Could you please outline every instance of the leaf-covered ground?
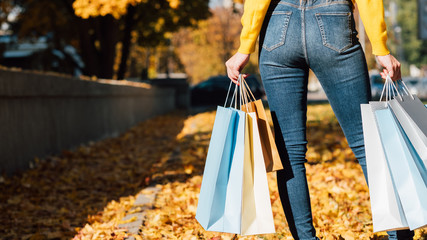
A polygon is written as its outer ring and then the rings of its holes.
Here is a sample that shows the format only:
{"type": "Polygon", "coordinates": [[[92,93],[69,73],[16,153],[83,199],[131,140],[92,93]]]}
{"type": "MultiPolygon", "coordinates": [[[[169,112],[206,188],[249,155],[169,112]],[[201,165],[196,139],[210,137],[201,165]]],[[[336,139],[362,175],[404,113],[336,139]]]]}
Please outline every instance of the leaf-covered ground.
{"type": "MultiPolygon", "coordinates": [[[[121,220],[130,210],[136,195],[146,186],[155,185],[161,188],[153,208],[147,211],[145,220],[136,239],[291,239],[279,198],[274,174],[268,174],[269,178],[270,190],[277,234],[243,237],[231,234],[224,234],[204,231],[194,218],[196,210],[206,153],[215,116],[215,110],[190,116],[180,113],[174,113],[152,119],[139,124],[116,138],[111,138],[85,145],[73,150],[64,151],[59,155],[36,161],[31,169],[11,177],[0,177],[0,235],[3,239],[122,239],[129,235],[117,227],[121,220]]],[[[346,142],[329,105],[312,105],[308,111],[308,135],[307,172],[315,225],[320,239],[387,239],[383,233],[373,235],[368,192],[362,172],[346,142]]],[[[427,230],[416,230],[416,239],[427,239],[427,230]]]]}

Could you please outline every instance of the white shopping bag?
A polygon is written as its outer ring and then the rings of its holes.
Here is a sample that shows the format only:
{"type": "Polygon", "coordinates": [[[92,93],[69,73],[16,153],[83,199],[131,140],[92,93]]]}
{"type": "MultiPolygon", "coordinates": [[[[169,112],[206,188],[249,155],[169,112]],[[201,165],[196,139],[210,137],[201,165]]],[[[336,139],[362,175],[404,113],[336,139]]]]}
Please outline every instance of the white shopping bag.
{"type": "Polygon", "coordinates": [[[404,130],[406,134],[410,140],[416,151],[422,160],[425,166],[427,166],[427,110],[423,103],[420,101],[416,95],[402,95],[395,98],[389,102],[395,116],[404,130]]]}
{"type": "Polygon", "coordinates": [[[247,124],[249,125],[248,138],[246,138],[245,147],[250,146],[250,158],[245,157],[243,179],[243,195],[242,216],[241,235],[247,235],[260,234],[275,233],[275,229],[272,211],[269,191],[266,170],[257,123],[256,113],[252,112],[253,113],[247,113],[247,124]]]}
{"type": "Polygon", "coordinates": [[[407,229],[408,225],[399,199],[393,185],[381,141],[374,114],[375,110],[383,109],[387,106],[385,102],[371,102],[368,104],[361,104],[361,108],[366,158],[371,207],[373,222],[373,228],[374,232],[386,231],[391,230],[407,229]]]}

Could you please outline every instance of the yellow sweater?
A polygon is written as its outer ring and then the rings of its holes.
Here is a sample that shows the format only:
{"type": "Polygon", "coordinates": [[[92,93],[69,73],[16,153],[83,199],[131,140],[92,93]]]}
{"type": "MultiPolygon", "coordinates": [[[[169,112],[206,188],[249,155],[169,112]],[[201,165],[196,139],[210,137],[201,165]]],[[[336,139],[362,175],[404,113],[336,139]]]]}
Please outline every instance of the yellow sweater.
{"type": "MultiPolygon", "coordinates": [[[[356,2],[369,39],[372,45],[372,51],[374,55],[386,55],[390,53],[386,45],[387,38],[386,25],[384,19],[384,15],[383,0],[351,0],[356,2]]],[[[254,52],[257,39],[261,29],[265,15],[268,9],[271,0],[246,0],[244,6],[244,12],[241,21],[243,26],[240,37],[240,46],[237,52],[248,54],[254,52]]]]}

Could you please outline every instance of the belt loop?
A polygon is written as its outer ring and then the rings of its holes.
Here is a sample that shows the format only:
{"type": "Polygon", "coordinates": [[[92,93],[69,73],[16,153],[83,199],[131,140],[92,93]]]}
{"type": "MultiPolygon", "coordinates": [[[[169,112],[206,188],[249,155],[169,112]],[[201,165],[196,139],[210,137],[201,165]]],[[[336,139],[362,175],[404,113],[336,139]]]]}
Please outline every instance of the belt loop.
{"type": "Polygon", "coordinates": [[[309,1],[311,0],[300,0],[301,6],[301,7],[305,7],[305,6],[309,5],[309,1]]]}

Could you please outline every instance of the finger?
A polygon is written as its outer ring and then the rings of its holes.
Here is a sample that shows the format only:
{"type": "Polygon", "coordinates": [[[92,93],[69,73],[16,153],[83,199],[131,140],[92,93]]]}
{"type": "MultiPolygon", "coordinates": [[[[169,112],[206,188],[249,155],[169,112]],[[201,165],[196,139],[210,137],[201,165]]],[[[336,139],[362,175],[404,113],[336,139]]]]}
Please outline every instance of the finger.
{"type": "Polygon", "coordinates": [[[388,75],[388,71],[384,68],[382,72],[380,72],[381,77],[384,79],[386,79],[387,75],[388,75]]]}
{"type": "Polygon", "coordinates": [[[239,85],[239,81],[238,83],[237,78],[236,80],[234,79],[233,78],[232,82],[237,85],[239,85]]]}
{"type": "Polygon", "coordinates": [[[387,68],[389,75],[392,80],[396,80],[397,73],[396,75],[396,73],[398,69],[397,64],[393,63],[392,62],[391,66],[388,66],[387,68]]]}
{"type": "Polygon", "coordinates": [[[238,85],[239,85],[238,81],[237,81],[239,74],[239,72],[231,69],[228,69],[228,76],[232,82],[238,85]]]}
{"type": "Polygon", "coordinates": [[[395,80],[397,80],[401,79],[401,69],[400,64],[398,61],[397,64],[395,66],[396,71],[395,72],[395,80]]]}
{"type": "Polygon", "coordinates": [[[383,71],[386,77],[388,75],[394,82],[395,80],[395,74],[393,70],[394,69],[387,68],[389,69],[385,68],[384,67],[383,71]]]}
{"type": "Polygon", "coordinates": [[[240,69],[238,68],[234,68],[233,72],[234,78],[236,81],[237,85],[239,85],[239,81],[238,80],[241,73],[240,69]]]}
{"type": "Polygon", "coordinates": [[[400,72],[396,72],[394,75],[394,78],[391,80],[396,81],[400,79],[401,79],[401,75],[400,72]]]}
{"type": "Polygon", "coordinates": [[[236,80],[237,78],[235,72],[236,72],[233,68],[229,62],[228,60],[225,65],[226,65],[227,74],[231,81],[232,80],[236,80]]]}
{"type": "Polygon", "coordinates": [[[236,81],[231,73],[231,71],[227,71],[227,75],[230,80],[235,83],[236,81]]]}
{"type": "Polygon", "coordinates": [[[388,71],[385,67],[383,70],[383,73],[387,75],[388,73],[388,71]]]}
{"type": "Polygon", "coordinates": [[[385,71],[392,79],[394,75],[393,65],[392,67],[392,65],[390,66],[386,66],[385,69],[387,71],[385,71]]]}
{"type": "Polygon", "coordinates": [[[401,78],[401,69],[399,68],[397,69],[396,80],[402,79],[401,78]]]}
{"type": "Polygon", "coordinates": [[[232,74],[232,81],[236,84],[238,85],[239,83],[238,82],[239,72],[237,71],[233,71],[232,74]]]}
{"type": "Polygon", "coordinates": [[[236,78],[230,74],[229,76],[228,76],[233,83],[238,84],[237,78],[236,78]]]}

